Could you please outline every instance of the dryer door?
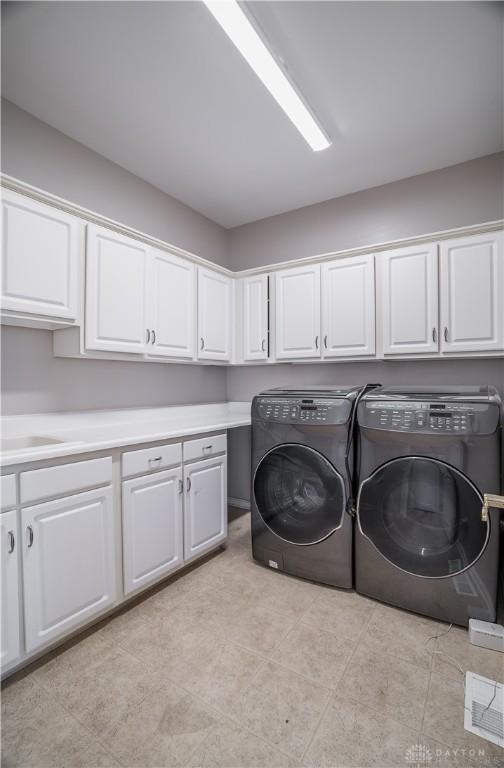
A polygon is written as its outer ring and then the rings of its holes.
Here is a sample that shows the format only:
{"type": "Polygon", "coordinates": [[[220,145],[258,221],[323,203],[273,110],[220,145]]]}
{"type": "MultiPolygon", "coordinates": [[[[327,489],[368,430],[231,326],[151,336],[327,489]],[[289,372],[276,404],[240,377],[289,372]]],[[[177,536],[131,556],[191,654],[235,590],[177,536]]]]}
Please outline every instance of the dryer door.
{"type": "Polygon", "coordinates": [[[315,450],[300,444],[284,444],[274,448],[265,455],[256,469],[253,486],[256,505],[259,513],[270,530],[282,539],[295,544],[307,545],[316,543],[326,538],[341,524],[345,502],[345,492],[343,478],[326,458],[315,450]]]}
{"type": "Polygon", "coordinates": [[[357,519],[360,530],[386,559],[403,571],[423,577],[443,577],[452,576],[464,570],[476,561],[484,549],[489,535],[489,522],[481,521],[482,496],[466,476],[444,462],[422,457],[406,457],[393,460],[378,468],[361,486],[358,501],[357,519]]]}

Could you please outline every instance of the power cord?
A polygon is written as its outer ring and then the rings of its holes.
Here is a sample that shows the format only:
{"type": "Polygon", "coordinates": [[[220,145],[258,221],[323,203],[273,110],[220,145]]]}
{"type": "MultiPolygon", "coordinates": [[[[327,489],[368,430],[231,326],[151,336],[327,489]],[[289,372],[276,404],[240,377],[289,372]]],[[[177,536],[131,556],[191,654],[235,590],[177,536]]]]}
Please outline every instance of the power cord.
{"type": "MultiPolygon", "coordinates": [[[[448,628],[443,632],[437,635],[434,635],[428,638],[425,643],[426,649],[432,658],[435,655],[443,656],[450,661],[457,667],[461,674],[463,679],[464,701],[464,710],[470,713],[472,718],[473,714],[471,709],[465,705],[466,683],[466,673],[462,667],[456,659],[443,651],[433,650],[432,651],[427,648],[428,643],[432,640],[436,640],[447,635],[454,625],[450,624],[448,628]]],[[[493,695],[490,701],[482,712],[476,724],[478,726],[482,723],[485,713],[489,710],[495,699],[497,694],[498,682],[495,680],[493,695]]]]}

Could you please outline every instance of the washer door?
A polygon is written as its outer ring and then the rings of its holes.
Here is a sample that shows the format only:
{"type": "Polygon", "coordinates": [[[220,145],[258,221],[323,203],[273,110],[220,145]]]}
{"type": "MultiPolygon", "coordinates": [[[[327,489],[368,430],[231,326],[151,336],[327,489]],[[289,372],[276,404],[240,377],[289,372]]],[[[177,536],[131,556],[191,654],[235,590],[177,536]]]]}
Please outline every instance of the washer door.
{"type": "Polygon", "coordinates": [[[258,511],[271,531],[281,538],[292,543],[305,545],[319,542],[332,533],[341,524],[345,500],[345,495],[343,478],[323,455],[311,448],[298,444],[285,444],[276,447],[266,454],[258,465],[254,479],[254,495],[258,511]]]}
{"type": "Polygon", "coordinates": [[[419,457],[407,457],[391,461],[379,468],[361,485],[357,513],[360,530],[386,559],[399,568],[411,574],[426,577],[443,577],[455,575],[473,564],[484,550],[489,534],[489,523],[481,520],[482,497],[473,484],[461,473],[442,461],[419,457]]]}

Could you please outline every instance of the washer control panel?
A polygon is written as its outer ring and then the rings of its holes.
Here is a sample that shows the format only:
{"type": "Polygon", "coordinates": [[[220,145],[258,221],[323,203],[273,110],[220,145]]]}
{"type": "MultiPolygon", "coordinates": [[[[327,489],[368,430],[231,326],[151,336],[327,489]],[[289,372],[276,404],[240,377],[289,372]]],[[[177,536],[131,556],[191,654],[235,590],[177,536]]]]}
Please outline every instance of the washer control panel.
{"type": "Polygon", "coordinates": [[[455,402],[451,403],[405,402],[367,401],[365,405],[365,411],[359,421],[364,426],[380,429],[421,433],[440,433],[444,434],[477,433],[492,431],[496,428],[496,424],[491,426],[495,419],[495,413],[496,409],[489,404],[479,403],[465,403],[455,402]]]}
{"type": "Polygon", "coordinates": [[[351,403],[343,398],[326,398],[322,397],[306,398],[256,397],[254,401],[253,415],[262,420],[289,423],[306,423],[316,425],[345,423],[350,415],[351,403]]]}

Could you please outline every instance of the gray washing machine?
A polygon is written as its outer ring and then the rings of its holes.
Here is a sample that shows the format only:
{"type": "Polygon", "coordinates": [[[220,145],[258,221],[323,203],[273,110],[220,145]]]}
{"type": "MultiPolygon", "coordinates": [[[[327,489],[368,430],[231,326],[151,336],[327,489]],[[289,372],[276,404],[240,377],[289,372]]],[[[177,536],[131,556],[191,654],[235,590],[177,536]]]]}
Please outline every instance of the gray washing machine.
{"type": "MultiPolygon", "coordinates": [[[[304,388],[270,390],[255,397],[252,406],[252,477],[251,510],[252,545],[254,559],[263,564],[301,577],[340,587],[352,588],[352,556],[353,522],[346,508],[350,490],[346,457],[354,404],[360,388],[310,387],[304,388]]],[[[353,460],[349,457],[350,473],[353,460]]]]}
{"type": "Polygon", "coordinates": [[[501,402],[495,389],[485,386],[461,386],[432,388],[382,387],[364,396],[357,408],[359,468],[360,483],[357,504],[355,539],[355,575],[357,591],[381,601],[451,623],[467,626],[469,618],[495,621],[499,557],[499,512],[492,509],[488,522],[482,519],[483,493],[500,493],[502,465],[501,452],[501,402]]]}

